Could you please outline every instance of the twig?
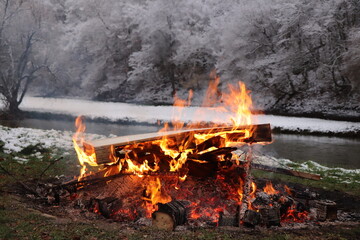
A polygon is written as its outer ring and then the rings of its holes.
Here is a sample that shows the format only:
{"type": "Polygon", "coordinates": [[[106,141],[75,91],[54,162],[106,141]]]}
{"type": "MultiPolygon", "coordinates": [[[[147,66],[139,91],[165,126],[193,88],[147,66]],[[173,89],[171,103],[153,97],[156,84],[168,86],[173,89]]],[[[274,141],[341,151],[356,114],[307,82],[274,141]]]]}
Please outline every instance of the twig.
{"type": "Polygon", "coordinates": [[[38,193],[34,190],[25,184],[21,181],[19,180],[11,173],[0,164],[0,169],[4,172],[9,176],[11,177],[26,190],[31,193],[37,196],[38,197],[40,197],[38,193]]]}
{"type": "Polygon", "coordinates": [[[42,172],[39,177],[41,180],[42,177],[49,168],[54,165],[54,164],[62,159],[63,159],[63,157],[59,157],[59,158],[51,162],[50,163],[42,172]]]}

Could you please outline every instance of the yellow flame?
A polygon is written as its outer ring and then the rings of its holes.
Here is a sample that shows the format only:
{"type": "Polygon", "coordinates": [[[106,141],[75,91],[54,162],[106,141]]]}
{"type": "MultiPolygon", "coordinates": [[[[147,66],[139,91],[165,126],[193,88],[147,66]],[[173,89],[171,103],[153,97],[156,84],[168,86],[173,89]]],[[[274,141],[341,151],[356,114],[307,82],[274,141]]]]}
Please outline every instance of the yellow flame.
{"type": "Polygon", "coordinates": [[[73,140],[73,144],[75,151],[76,151],[79,162],[82,167],[80,171],[79,181],[80,180],[86,175],[87,168],[87,164],[91,166],[98,166],[96,159],[95,149],[90,145],[86,148],[86,152],[85,152],[83,147],[84,141],[84,133],[86,129],[85,123],[84,125],[83,122],[83,118],[84,117],[80,116],[76,118],[75,123],[77,130],[72,139],[73,140]]]}

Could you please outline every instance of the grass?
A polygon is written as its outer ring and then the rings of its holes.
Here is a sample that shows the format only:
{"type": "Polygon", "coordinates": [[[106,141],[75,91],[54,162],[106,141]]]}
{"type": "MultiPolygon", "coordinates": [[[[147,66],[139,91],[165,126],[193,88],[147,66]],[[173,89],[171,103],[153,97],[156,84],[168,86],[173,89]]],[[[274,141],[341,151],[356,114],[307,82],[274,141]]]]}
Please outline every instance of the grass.
{"type": "Polygon", "coordinates": [[[265,172],[258,170],[253,170],[252,173],[255,178],[264,178],[272,180],[273,179],[278,180],[282,182],[286,182],[302,184],[303,185],[316,188],[320,188],[331,191],[340,191],[345,192],[352,195],[359,196],[360,196],[360,184],[358,183],[339,183],[336,179],[330,178],[323,178],[319,181],[306,179],[290,176],[274,173],[265,172]]]}

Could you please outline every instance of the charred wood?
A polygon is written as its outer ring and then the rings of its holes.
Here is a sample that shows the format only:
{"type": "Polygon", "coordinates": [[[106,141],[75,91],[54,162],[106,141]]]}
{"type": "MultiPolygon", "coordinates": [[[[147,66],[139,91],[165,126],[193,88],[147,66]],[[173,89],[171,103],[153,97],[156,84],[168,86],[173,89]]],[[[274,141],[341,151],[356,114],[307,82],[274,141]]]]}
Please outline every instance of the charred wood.
{"type": "Polygon", "coordinates": [[[259,210],[259,211],[261,215],[262,223],[268,227],[275,226],[280,226],[281,217],[280,216],[280,211],[279,207],[275,206],[267,206],[260,209],[259,210]]]}
{"type": "Polygon", "coordinates": [[[259,224],[260,224],[261,217],[260,213],[253,210],[248,209],[247,211],[246,209],[244,216],[242,220],[243,221],[243,225],[249,227],[254,227],[259,224]]]}
{"type": "Polygon", "coordinates": [[[185,224],[186,223],[188,218],[188,214],[190,214],[190,202],[186,201],[179,201],[175,200],[165,204],[159,203],[158,206],[158,210],[152,214],[153,221],[152,222],[153,226],[158,229],[169,230],[173,230],[176,226],[185,224]]]}
{"type": "Polygon", "coordinates": [[[227,214],[223,212],[220,212],[219,215],[218,226],[238,226],[238,217],[237,215],[233,215],[227,214]]]}

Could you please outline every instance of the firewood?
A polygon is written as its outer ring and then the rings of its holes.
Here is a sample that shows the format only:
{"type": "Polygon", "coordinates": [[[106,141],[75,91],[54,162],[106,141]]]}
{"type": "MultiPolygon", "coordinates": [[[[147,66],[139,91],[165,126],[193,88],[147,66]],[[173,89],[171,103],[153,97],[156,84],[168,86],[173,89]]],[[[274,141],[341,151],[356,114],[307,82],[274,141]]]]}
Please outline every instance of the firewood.
{"type": "MultiPolygon", "coordinates": [[[[165,132],[161,132],[142,134],[133,135],[114,138],[95,140],[91,142],[84,142],[83,147],[85,151],[89,151],[94,147],[96,155],[98,164],[105,164],[111,162],[109,159],[109,155],[111,154],[111,146],[117,148],[128,145],[142,143],[161,139],[164,137],[175,139],[174,142],[176,143],[196,133],[205,133],[211,131],[212,133],[217,132],[227,131],[231,131],[233,127],[220,127],[216,128],[188,129],[181,130],[165,132]]],[[[241,139],[242,142],[271,142],[271,131],[270,124],[260,124],[262,125],[239,126],[236,130],[253,129],[250,137],[246,139],[241,139]]]]}
{"type": "Polygon", "coordinates": [[[152,218],[153,218],[152,224],[155,228],[165,230],[173,230],[176,226],[185,224],[187,221],[188,215],[190,212],[190,203],[187,201],[180,201],[176,200],[165,204],[159,203],[158,206],[158,210],[152,214],[152,218]]]}
{"type": "Polygon", "coordinates": [[[152,215],[153,220],[152,221],[152,225],[156,228],[162,230],[166,230],[171,231],[176,227],[175,222],[171,214],[162,212],[154,212],[152,215]]]}
{"type": "Polygon", "coordinates": [[[254,227],[260,223],[261,217],[260,213],[257,212],[253,210],[248,209],[247,211],[246,209],[244,216],[242,220],[244,225],[245,226],[250,227],[254,227]]]}
{"type": "Polygon", "coordinates": [[[225,145],[225,139],[223,137],[219,136],[215,136],[203,142],[196,146],[196,151],[199,152],[203,151],[211,147],[221,148],[221,147],[225,145]]]}
{"type": "Polygon", "coordinates": [[[261,218],[262,223],[268,227],[273,226],[280,226],[280,221],[281,219],[280,214],[280,210],[278,206],[265,206],[267,207],[260,208],[259,211],[261,218]]]}
{"type": "Polygon", "coordinates": [[[185,164],[187,164],[188,171],[188,175],[196,177],[211,177],[215,178],[218,170],[218,163],[213,161],[202,163],[194,161],[189,161],[185,164]]]}
{"type": "Polygon", "coordinates": [[[337,207],[335,202],[328,200],[318,200],[320,201],[316,201],[317,217],[318,220],[321,221],[329,220],[332,221],[337,220],[337,207]]]}
{"type": "MultiPolygon", "coordinates": [[[[58,188],[79,187],[83,187],[100,183],[103,183],[116,178],[132,175],[135,175],[132,173],[126,173],[120,172],[120,173],[104,177],[100,173],[100,178],[97,174],[93,175],[90,175],[85,178],[80,180],[76,179],[63,183],[54,187],[54,188],[58,188]],[[93,177],[96,176],[98,177],[93,177]]],[[[177,172],[146,172],[148,173],[143,173],[143,175],[148,176],[170,176],[177,177],[181,175],[177,172]]]]}
{"type": "Polygon", "coordinates": [[[238,216],[236,215],[225,214],[224,212],[220,212],[219,215],[218,226],[237,226],[238,224],[238,216]]]}

